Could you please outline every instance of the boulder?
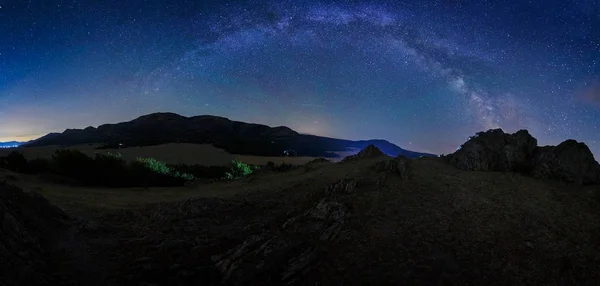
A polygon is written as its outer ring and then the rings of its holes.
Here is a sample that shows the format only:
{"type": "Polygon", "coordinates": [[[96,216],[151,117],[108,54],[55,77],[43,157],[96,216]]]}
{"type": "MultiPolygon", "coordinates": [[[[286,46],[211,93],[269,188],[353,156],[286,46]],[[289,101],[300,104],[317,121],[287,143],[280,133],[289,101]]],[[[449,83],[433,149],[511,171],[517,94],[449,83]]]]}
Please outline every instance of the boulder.
{"type": "Polygon", "coordinates": [[[343,159],[342,162],[354,161],[355,160],[369,158],[373,158],[385,156],[387,155],[384,153],[374,145],[370,144],[355,155],[349,156],[343,159]]]}
{"type": "Polygon", "coordinates": [[[409,177],[409,161],[407,157],[399,156],[391,160],[387,160],[378,162],[372,167],[378,172],[382,172],[395,174],[399,176],[400,178],[405,179],[409,177]]]}
{"type": "Polygon", "coordinates": [[[538,178],[551,179],[559,179],[567,182],[581,184],[589,184],[600,183],[600,166],[594,158],[592,153],[588,147],[583,143],[572,140],[567,140],[556,146],[547,146],[537,148],[534,154],[534,160],[533,175],[538,178]]]}
{"type": "Polygon", "coordinates": [[[454,153],[448,156],[449,162],[453,165],[461,169],[477,171],[516,171],[530,167],[532,163],[533,155],[535,149],[538,141],[525,130],[521,130],[513,134],[504,133],[502,129],[493,129],[485,132],[480,132],[473,136],[454,153]]]}

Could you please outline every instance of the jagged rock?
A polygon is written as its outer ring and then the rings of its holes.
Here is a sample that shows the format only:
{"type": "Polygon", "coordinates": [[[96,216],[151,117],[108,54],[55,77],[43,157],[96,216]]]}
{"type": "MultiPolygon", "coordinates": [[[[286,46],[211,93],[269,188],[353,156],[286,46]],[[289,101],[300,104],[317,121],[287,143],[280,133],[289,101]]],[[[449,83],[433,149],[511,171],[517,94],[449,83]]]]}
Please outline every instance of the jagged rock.
{"type": "Polygon", "coordinates": [[[515,171],[528,168],[532,163],[533,153],[537,145],[537,140],[533,137],[525,130],[521,130],[513,134],[505,134],[502,129],[494,129],[484,132],[480,132],[475,136],[471,137],[462,147],[453,154],[448,156],[451,164],[461,169],[477,171],[515,171]]]}
{"type": "Polygon", "coordinates": [[[583,143],[578,142],[574,140],[567,140],[556,146],[547,146],[537,148],[534,155],[534,162],[533,175],[538,178],[545,178],[558,179],[573,183],[586,184],[600,183],[600,165],[595,160],[589,148],[583,143]]]}
{"type": "Polygon", "coordinates": [[[378,172],[387,172],[399,175],[403,179],[408,178],[409,174],[409,166],[408,159],[402,156],[398,156],[392,160],[389,160],[378,162],[374,165],[374,169],[378,172]]]}
{"type": "Polygon", "coordinates": [[[316,228],[314,228],[315,232],[320,232],[320,240],[334,240],[340,231],[343,224],[344,224],[347,214],[347,209],[345,205],[337,202],[327,201],[323,199],[315,206],[306,212],[305,216],[312,217],[313,219],[317,219],[316,228]]]}
{"type": "Polygon", "coordinates": [[[293,284],[299,278],[313,267],[318,259],[317,253],[318,241],[333,241],[337,239],[347,216],[347,207],[340,203],[323,199],[314,206],[299,216],[291,218],[282,226],[282,230],[276,234],[264,234],[252,236],[240,245],[220,255],[213,256],[211,260],[215,262],[217,269],[223,274],[223,284],[245,285],[258,281],[268,284],[293,284]]]}
{"type": "Polygon", "coordinates": [[[2,267],[0,267],[0,281],[6,285],[54,285],[58,280],[52,274],[48,260],[49,254],[46,248],[46,242],[51,234],[61,227],[65,226],[67,217],[65,213],[61,210],[49,204],[47,200],[40,195],[32,193],[25,193],[21,190],[0,181],[0,259],[2,267]]]}
{"type": "Polygon", "coordinates": [[[386,156],[385,153],[384,153],[375,146],[371,144],[370,144],[355,155],[349,156],[343,159],[342,162],[352,161],[354,160],[368,158],[373,158],[382,156],[386,156]]]}
{"type": "Polygon", "coordinates": [[[342,179],[331,184],[326,187],[326,195],[337,194],[335,193],[343,194],[347,194],[351,193],[355,189],[357,185],[357,181],[352,179],[342,179]]]}

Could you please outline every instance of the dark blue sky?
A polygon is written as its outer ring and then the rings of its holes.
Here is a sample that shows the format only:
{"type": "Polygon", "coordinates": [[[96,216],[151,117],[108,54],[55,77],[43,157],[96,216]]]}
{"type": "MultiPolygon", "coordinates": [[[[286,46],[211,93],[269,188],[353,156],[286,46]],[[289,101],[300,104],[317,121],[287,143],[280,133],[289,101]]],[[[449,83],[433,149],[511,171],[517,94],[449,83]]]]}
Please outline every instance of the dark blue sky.
{"type": "Polygon", "coordinates": [[[598,158],[600,151],[600,3],[596,0],[527,1],[361,1],[114,1],[0,0],[0,141],[30,139],[50,132],[129,120],[149,112],[170,111],[186,115],[214,114],[244,121],[288,126],[300,132],[352,139],[383,138],[408,149],[437,153],[450,153],[476,131],[499,127],[512,132],[526,127],[541,144],[556,144],[568,138],[586,142],[598,158]]]}

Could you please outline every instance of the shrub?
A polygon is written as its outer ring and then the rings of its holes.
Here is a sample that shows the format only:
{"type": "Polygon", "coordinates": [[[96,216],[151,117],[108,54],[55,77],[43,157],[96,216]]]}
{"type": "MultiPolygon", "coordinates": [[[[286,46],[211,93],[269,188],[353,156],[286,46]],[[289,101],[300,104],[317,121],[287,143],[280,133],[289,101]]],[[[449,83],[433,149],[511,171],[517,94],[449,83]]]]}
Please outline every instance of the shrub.
{"type": "Polygon", "coordinates": [[[94,159],[77,150],[65,149],[59,149],[61,150],[56,150],[52,157],[53,164],[56,169],[55,170],[58,174],[66,176],[75,178],[79,180],[88,181],[93,180],[94,175],[91,169],[94,165],[94,159]]]}
{"type": "Polygon", "coordinates": [[[52,167],[50,161],[46,159],[40,158],[35,158],[37,159],[30,160],[28,163],[27,171],[30,173],[34,174],[38,174],[42,173],[51,172],[52,167]]]}
{"type": "Polygon", "coordinates": [[[229,168],[224,166],[212,166],[192,165],[178,164],[174,165],[168,164],[167,166],[173,170],[182,173],[190,174],[196,178],[213,179],[220,179],[224,177],[229,168]]]}
{"type": "Polygon", "coordinates": [[[175,185],[183,185],[186,181],[190,181],[196,179],[193,175],[177,171],[172,169],[165,163],[152,158],[137,158],[137,160],[131,164],[132,168],[141,180],[154,185],[166,186],[175,185]]]}
{"type": "Polygon", "coordinates": [[[137,158],[137,161],[143,165],[146,168],[154,172],[154,173],[167,175],[171,174],[171,169],[163,162],[157,160],[153,158],[137,158]]]}
{"type": "Polygon", "coordinates": [[[4,163],[6,168],[12,171],[19,172],[27,172],[28,164],[23,154],[17,151],[13,151],[7,155],[4,159],[4,163]]]}
{"type": "Polygon", "coordinates": [[[132,173],[126,162],[118,156],[108,153],[110,154],[96,154],[94,160],[94,165],[89,167],[91,172],[94,174],[94,180],[90,183],[114,187],[121,187],[136,186],[137,184],[135,178],[131,175],[132,173]]]}
{"type": "Polygon", "coordinates": [[[247,164],[235,159],[236,160],[232,160],[231,167],[229,171],[225,173],[225,179],[231,180],[238,179],[245,177],[251,174],[254,170],[258,169],[258,167],[247,164]]]}

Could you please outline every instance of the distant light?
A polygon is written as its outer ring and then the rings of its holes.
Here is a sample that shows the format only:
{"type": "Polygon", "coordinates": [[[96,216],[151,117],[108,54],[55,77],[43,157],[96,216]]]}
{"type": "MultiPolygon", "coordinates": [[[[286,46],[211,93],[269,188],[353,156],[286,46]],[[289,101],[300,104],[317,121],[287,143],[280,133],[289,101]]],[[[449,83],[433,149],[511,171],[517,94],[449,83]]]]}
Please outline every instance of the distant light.
{"type": "Polygon", "coordinates": [[[0,146],[0,148],[6,149],[11,148],[16,148],[20,146],[18,145],[2,145],[4,146],[0,146]]]}

